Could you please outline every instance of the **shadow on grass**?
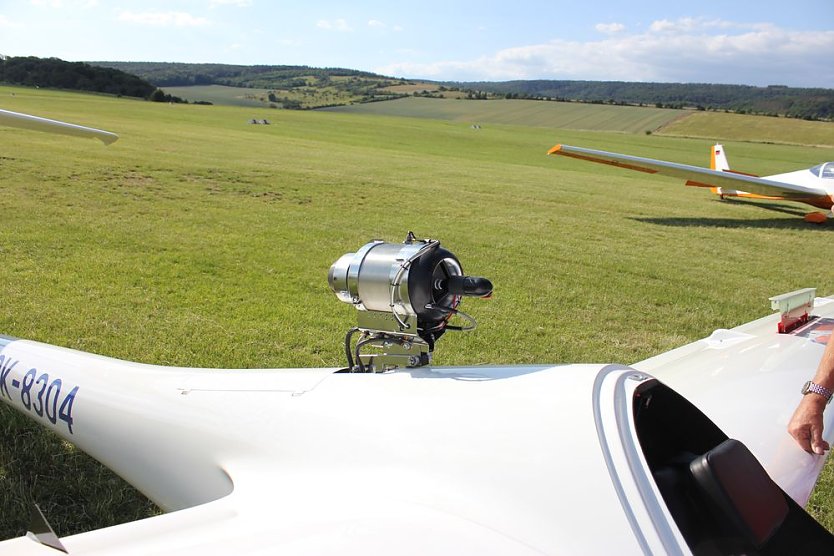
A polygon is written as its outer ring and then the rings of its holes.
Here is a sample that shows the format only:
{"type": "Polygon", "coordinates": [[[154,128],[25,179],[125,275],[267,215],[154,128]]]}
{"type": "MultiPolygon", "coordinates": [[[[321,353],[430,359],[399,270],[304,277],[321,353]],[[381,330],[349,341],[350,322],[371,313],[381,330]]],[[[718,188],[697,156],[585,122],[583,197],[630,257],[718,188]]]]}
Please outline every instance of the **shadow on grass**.
{"type": "Polygon", "coordinates": [[[759,219],[710,218],[706,217],[643,217],[630,219],[640,222],[673,227],[707,227],[730,228],[757,228],[817,230],[824,231],[834,231],[834,220],[821,224],[808,223],[803,220],[804,216],[810,212],[821,211],[812,207],[799,207],[786,204],[735,199],[725,199],[718,202],[751,206],[797,217],[794,219],[775,218],[759,219]]]}
{"type": "Polygon", "coordinates": [[[4,404],[0,404],[0,436],[4,440],[0,445],[0,486],[5,494],[0,507],[0,541],[24,535],[29,525],[31,506],[33,502],[39,503],[48,520],[60,537],[150,517],[160,511],[146,498],[107,468],[49,431],[4,404]]]}

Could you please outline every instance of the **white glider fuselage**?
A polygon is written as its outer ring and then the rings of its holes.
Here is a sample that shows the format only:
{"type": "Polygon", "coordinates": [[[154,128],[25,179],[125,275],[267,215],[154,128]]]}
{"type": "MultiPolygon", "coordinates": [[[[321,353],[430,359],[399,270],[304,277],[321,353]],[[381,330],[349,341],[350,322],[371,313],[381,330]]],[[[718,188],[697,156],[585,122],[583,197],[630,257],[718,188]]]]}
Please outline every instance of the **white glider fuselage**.
{"type": "MultiPolygon", "coordinates": [[[[71,555],[107,549],[120,554],[174,553],[177,546],[197,554],[261,553],[334,554],[417,553],[537,554],[581,551],[588,533],[564,525],[566,511],[586,513],[585,501],[595,499],[594,519],[603,519],[612,537],[602,544],[613,551],[623,549],[624,538],[639,550],[610,482],[600,451],[591,402],[594,381],[603,366],[426,368],[380,374],[338,373],[338,369],[230,370],[167,368],[130,363],[21,340],[10,342],[0,356],[13,367],[5,377],[10,403],[109,466],[166,510],[192,509],[106,530],[61,539],[71,555]],[[27,401],[42,399],[61,408],[65,388],[79,386],[71,408],[72,431],[60,418],[53,424],[20,399],[24,381],[27,401]],[[60,377],[63,392],[46,396],[50,383],[60,377]],[[565,392],[574,392],[576,400],[565,404],[565,392]],[[34,369],[35,381],[24,378],[34,369]]],[[[20,547],[36,544],[21,538],[20,547]]]]}
{"type": "MultiPolygon", "coordinates": [[[[334,369],[222,370],[160,367],[122,361],[24,340],[5,339],[0,354],[0,392],[3,400],[105,463],[171,513],[133,523],[61,538],[70,554],[260,554],[426,554],[689,553],[649,471],[635,427],[635,391],[656,376],[698,405],[726,433],[745,442],[778,484],[800,504],[805,504],[825,459],[802,452],[784,429],[800,395],[797,387],[812,374],[825,346],[814,336],[776,333],[775,315],[713,336],[629,367],[616,365],[492,366],[406,369],[384,373],[349,373],[334,369]]],[[[3,554],[46,554],[44,546],[24,537],[0,543],[3,554]]],[[[834,302],[818,298],[815,316],[834,318],[834,302]]],[[[833,440],[834,414],[826,415],[826,439],[833,440]]]]}
{"type": "MultiPolygon", "coordinates": [[[[824,209],[831,209],[834,202],[834,173],[828,178],[819,177],[822,171],[827,165],[834,170],[834,161],[811,168],[773,175],[765,176],[755,179],[780,184],[788,184],[809,190],[818,191],[819,195],[809,197],[800,201],[824,209]]],[[[786,199],[786,197],[775,195],[757,194],[735,189],[721,188],[719,193],[726,196],[733,196],[777,200],[786,199]]],[[[733,172],[730,170],[723,170],[727,172],[733,172]]]]}
{"type": "MultiPolygon", "coordinates": [[[[764,176],[763,179],[787,183],[807,188],[818,189],[830,195],[834,195],[834,174],[828,178],[822,178],[814,171],[820,167],[801,170],[768,176],[764,176]]],[[[830,165],[834,170],[834,163],[826,163],[819,166],[826,166],[830,165]]]]}

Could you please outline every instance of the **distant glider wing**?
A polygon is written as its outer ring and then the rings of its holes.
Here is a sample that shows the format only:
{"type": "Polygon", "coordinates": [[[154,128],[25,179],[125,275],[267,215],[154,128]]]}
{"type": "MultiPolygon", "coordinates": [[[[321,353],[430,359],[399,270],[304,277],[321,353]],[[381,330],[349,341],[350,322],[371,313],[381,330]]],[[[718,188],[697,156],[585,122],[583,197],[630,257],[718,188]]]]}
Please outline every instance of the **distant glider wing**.
{"type": "Polygon", "coordinates": [[[102,130],[35,116],[4,110],[0,110],[0,125],[22,128],[32,130],[56,133],[80,137],[95,138],[100,140],[105,144],[109,145],[118,139],[118,135],[114,133],[102,130]]]}
{"type": "Polygon", "coordinates": [[[809,187],[741,174],[651,159],[564,145],[556,145],[547,152],[552,155],[560,155],[583,160],[605,164],[652,174],[659,174],[686,180],[686,185],[722,188],[750,193],[767,198],[809,202],[823,197],[828,199],[828,193],[821,189],[809,187]]]}

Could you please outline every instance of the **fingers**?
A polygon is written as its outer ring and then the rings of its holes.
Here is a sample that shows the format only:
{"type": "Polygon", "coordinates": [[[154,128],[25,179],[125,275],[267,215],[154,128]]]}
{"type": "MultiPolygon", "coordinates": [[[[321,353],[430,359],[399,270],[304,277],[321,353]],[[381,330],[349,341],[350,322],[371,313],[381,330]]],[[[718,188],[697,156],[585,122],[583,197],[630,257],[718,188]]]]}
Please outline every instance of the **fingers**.
{"type": "Polygon", "coordinates": [[[824,441],[813,444],[813,453],[820,455],[824,455],[825,453],[830,447],[828,443],[824,441]]]}
{"type": "Polygon", "coordinates": [[[820,427],[816,427],[812,426],[810,431],[811,435],[810,442],[814,454],[823,455],[829,448],[829,444],[822,439],[822,430],[820,427]]]}
{"type": "Polygon", "coordinates": [[[804,426],[796,428],[789,428],[789,433],[796,441],[799,446],[805,451],[809,453],[814,453],[814,449],[812,448],[810,427],[804,426]]]}
{"type": "Polygon", "coordinates": [[[829,448],[829,443],[822,439],[823,429],[823,423],[822,414],[825,406],[818,403],[816,396],[810,397],[806,396],[800,403],[793,415],[788,425],[788,432],[803,450],[809,453],[823,455],[829,448]]]}

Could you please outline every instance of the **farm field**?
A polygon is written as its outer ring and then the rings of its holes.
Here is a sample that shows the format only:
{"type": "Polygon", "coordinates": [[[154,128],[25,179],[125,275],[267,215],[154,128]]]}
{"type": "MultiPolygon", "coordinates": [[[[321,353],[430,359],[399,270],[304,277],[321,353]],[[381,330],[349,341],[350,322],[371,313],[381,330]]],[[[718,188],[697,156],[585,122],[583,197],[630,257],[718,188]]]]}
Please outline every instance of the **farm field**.
{"type": "MultiPolygon", "coordinates": [[[[834,295],[830,257],[834,226],[803,223],[801,205],[719,201],[704,190],[684,187],[679,181],[544,155],[556,142],[706,166],[712,140],[722,140],[735,167],[759,174],[772,174],[834,160],[834,147],[764,144],[737,139],[744,122],[711,139],[645,135],[643,128],[585,131],[538,126],[519,115],[520,126],[495,121],[475,131],[467,120],[324,111],[269,111],[270,126],[248,125],[253,111],[248,107],[173,105],[41,90],[0,87],[0,107],[114,131],[121,139],[107,148],[96,142],[1,127],[0,230],[0,333],[141,362],[166,365],[242,368],[342,366],[344,332],[355,323],[354,309],[338,301],[327,286],[327,270],[337,258],[376,237],[399,242],[410,229],[421,237],[435,237],[460,257],[466,272],[489,277],[495,285],[493,300],[467,300],[464,309],[480,322],[477,331],[445,335],[434,354],[436,364],[602,362],[631,363],[770,313],[769,296],[805,287],[817,286],[819,295],[834,295]]],[[[37,499],[60,536],[151,515],[155,508],[110,473],[4,405],[0,407],[0,539],[22,534],[28,523],[28,501],[37,499]]],[[[812,513],[834,531],[834,472],[830,463],[811,503],[812,513]]],[[[616,107],[576,105],[599,110],[616,107]]]]}
{"type": "Polygon", "coordinates": [[[436,119],[475,124],[507,124],[548,127],[562,129],[622,132],[631,133],[651,133],[673,137],[686,137],[716,141],[740,141],[834,147],[834,123],[704,111],[662,109],[645,107],[523,100],[486,100],[472,101],[415,97],[383,102],[326,108],[327,111],[436,119]]]}
{"type": "Polygon", "coordinates": [[[334,112],[424,118],[483,125],[492,124],[522,125],[565,129],[638,133],[652,132],[687,113],[683,111],[643,107],[586,104],[580,103],[504,99],[500,100],[465,100],[461,99],[411,97],[389,101],[333,107],[321,109],[334,112]]]}
{"type": "Polygon", "coordinates": [[[834,146],[834,122],[810,121],[759,116],[722,113],[718,112],[694,112],[684,118],[672,121],[659,130],[659,135],[680,136],[709,139],[713,137],[730,138],[737,141],[764,142],[831,147],[834,146]]]}
{"type": "MultiPolygon", "coordinates": [[[[223,85],[196,85],[164,88],[165,92],[192,102],[206,101],[216,105],[270,108],[281,108],[285,102],[293,103],[298,107],[309,108],[354,102],[364,98],[365,91],[349,77],[336,76],[330,79],[328,84],[321,84],[313,77],[308,77],[304,86],[305,79],[301,80],[302,84],[288,89],[276,88],[271,89],[227,86],[223,85]],[[269,101],[270,94],[274,95],[275,100],[269,101]]],[[[383,92],[382,96],[390,96],[383,92]]]]}
{"type": "Polygon", "coordinates": [[[269,108],[268,95],[270,91],[266,89],[255,89],[217,85],[194,85],[196,86],[168,87],[164,89],[166,93],[185,99],[191,102],[207,101],[213,104],[247,107],[269,108]]]}

